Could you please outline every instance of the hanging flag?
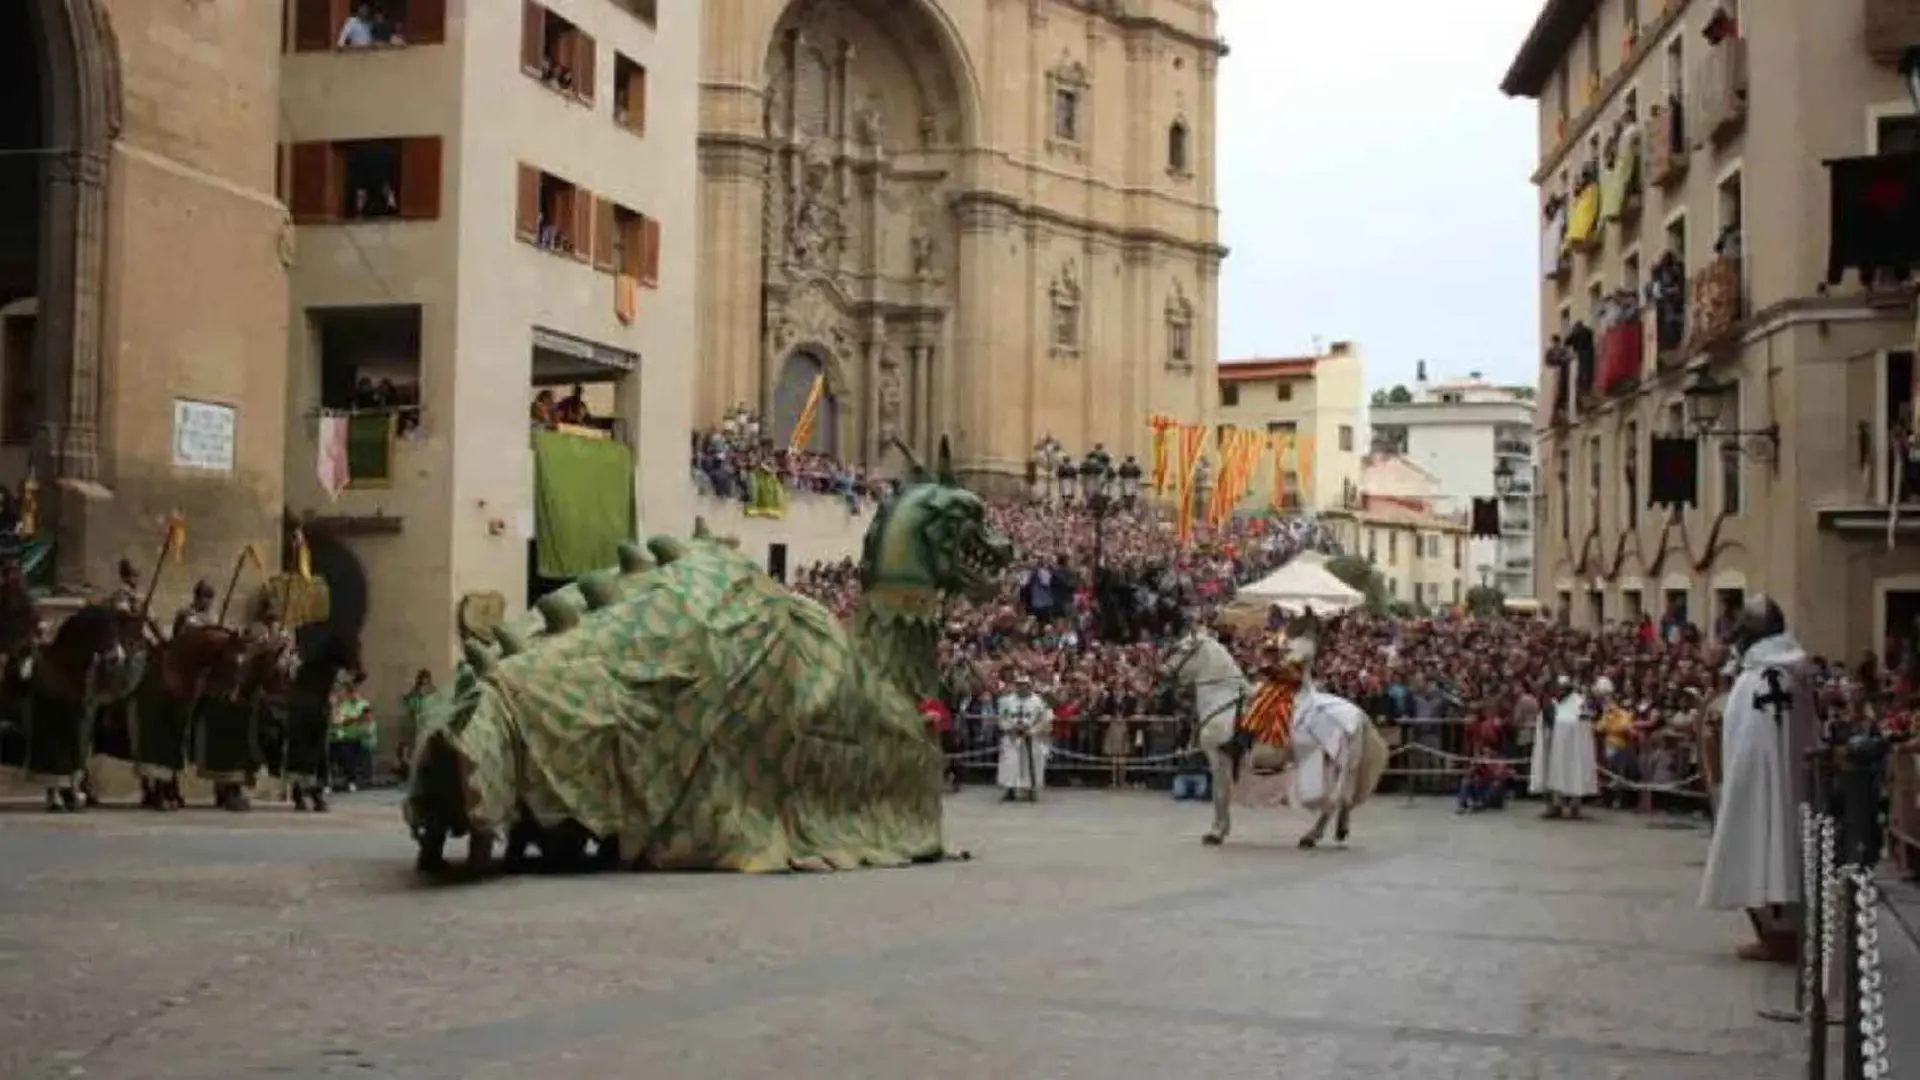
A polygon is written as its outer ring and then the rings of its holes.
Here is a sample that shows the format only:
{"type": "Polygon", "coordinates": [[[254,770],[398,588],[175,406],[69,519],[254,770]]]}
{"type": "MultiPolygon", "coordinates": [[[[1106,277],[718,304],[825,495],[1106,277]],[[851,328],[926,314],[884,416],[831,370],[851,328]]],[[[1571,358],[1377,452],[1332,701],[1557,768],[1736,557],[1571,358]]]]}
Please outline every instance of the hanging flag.
{"type": "Polygon", "coordinates": [[[1499,500],[1492,498],[1474,498],[1472,502],[1470,535],[1475,538],[1497,538],[1500,534],[1499,500]]]}
{"type": "Polygon", "coordinates": [[[805,448],[812,435],[820,403],[824,393],[825,384],[824,371],[816,376],[802,410],[792,431],[789,442],[789,450],[797,453],[805,448]]]}
{"type": "Polygon", "coordinates": [[[1315,444],[1313,436],[1302,434],[1297,437],[1295,448],[1296,470],[1296,485],[1301,506],[1304,509],[1312,504],[1313,457],[1315,444]]]}
{"type": "Polygon", "coordinates": [[[1868,284],[1882,271],[1901,277],[1920,264],[1920,150],[1903,153],[1844,158],[1825,162],[1830,176],[1830,235],[1828,283],[1840,283],[1848,269],[1856,269],[1868,284]]]}
{"type": "Polygon", "coordinates": [[[1168,485],[1172,470],[1172,450],[1178,424],[1172,417],[1162,414],[1153,414],[1148,421],[1152,436],[1152,458],[1151,487],[1156,495],[1163,495],[1168,485]]]}
{"type": "Polygon", "coordinates": [[[313,576],[311,561],[311,553],[302,529],[295,528],[293,535],[296,569],[301,578],[306,581],[313,581],[313,576]]]}
{"type": "Polygon", "coordinates": [[[316,467],[318,481],[330,499],[337,500],[341,492],[347,488],[351,480],[348,452],[350,417],[345,414],[321,414],[318,423],[316,467]]]}
{"type": "Polygon", "coordinates": [[[165,556],[171,557],[176,564],[184,562],[184,552],[187,536],[185,518],[175,511],[169,518],[165,540],[165,556]]]}
{"type": "Polygon", "coordinates": [[[1692,436],[1654,436],[1650,442],[1650,462],[1649,505],[1674,508],[1698,506],[1698,442],[1692,436]]]}
{"type": "Polygon", "coordinates": [[[243,547],[242,558],[243,562],[251,565],[258,571],[265,572],[264,566],[256,549],[251,543],[243,547]]]}
{"type": "Polygon", "coordinates": [[[1197,425],[1183,425],[1179,431],[1179,481],[1177,486],[1178,504],[1176,515],[1176,530],[1179,541],[1184,545],[1191,540],[1195,510],[1194,494],[1199,466],[1204,457],[1204,448],[1207,432],[1205,426],[1197,425]]]}
{"type": "Polygon", "coordinates": [[[1271,437],[1272,476],[1269,497],[1269,508],[1276,512],[1282,512],[1288,509],[1286,480],[1287,472],[1287,457],[1291,449],[1292,435],[1286,432],[1276,432],[1271,437]]]}

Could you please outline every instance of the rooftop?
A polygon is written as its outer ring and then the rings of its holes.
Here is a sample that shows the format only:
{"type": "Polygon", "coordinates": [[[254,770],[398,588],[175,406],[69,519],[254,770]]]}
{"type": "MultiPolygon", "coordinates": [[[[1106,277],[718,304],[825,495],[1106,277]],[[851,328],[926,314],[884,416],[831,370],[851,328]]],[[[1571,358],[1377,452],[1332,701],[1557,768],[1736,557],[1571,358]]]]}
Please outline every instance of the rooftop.
{"type": "Polygon", "coordinates": [[[1599,0],[1547,0],[1499,86],[1509,96],[1538,98],[1559,67],[1560,60],[1568,53],[1600,6],[1599,0]]]}

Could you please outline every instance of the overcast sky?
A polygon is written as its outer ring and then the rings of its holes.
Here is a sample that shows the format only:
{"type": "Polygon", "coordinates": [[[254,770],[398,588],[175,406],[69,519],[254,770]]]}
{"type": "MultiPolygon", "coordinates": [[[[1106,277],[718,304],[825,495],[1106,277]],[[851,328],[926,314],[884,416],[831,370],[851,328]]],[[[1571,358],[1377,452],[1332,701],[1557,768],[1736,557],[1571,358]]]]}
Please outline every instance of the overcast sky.
{"type": "Polygon", "coordinates": [[[1536,375],[1538,229],[1529,174],[1538,152],[1531,102],[1506,98],[1497,87],[1543,0],[1479,0],[1441,5],[1425,0],[1313,3],[1295,0],[1215,0],[1231,53],[1222,64],[1218,96],[1218,184],[1223,242],[1232,250],[1222,269],[1221,358],[1307,354],[1315,341],[1354,340],[1362,348],[1370,389],[1412,381],[1416,360],[1427,359],[1430,377],[1460,376],[1476,369],[1499,381],[1531,384],[1536,375]]]}

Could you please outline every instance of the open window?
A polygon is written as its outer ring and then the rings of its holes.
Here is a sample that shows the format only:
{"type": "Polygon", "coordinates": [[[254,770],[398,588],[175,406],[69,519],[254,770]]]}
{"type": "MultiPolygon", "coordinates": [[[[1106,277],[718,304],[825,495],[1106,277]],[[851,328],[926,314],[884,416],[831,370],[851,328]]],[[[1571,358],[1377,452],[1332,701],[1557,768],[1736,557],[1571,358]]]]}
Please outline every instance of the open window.
{"type": "Polygon", "coordinates": [[[283,172],[284,193],[293,221],[305,225],[386,219],[407,220],[433,220],[441,216],[442,144],[438,137],[295,143],[287,149],[283,172]]]}
{"type": "Polygon", "coordinates": [[[584,261],[591,257],[595,202],[591,192],[553,174],[525,164],[519,165],[515,231],[518,238],[544,250],[568,255],[584,261]]]}
{"type": "Polygon", "coordinates": [[[614,106],[613,113],[615,123],[637,135],[644,135],[647,121],[647,71],[644,66],[621,53],[615,52],[614,106]]]}
{"type": "Polygon", "coordinates": [[[594,101],[596,52],[595,40],[564,17],[530,0],[523,0],[521,63],[523,72],[549,88],[587,103],[594,101]]]}
{"type": "Polygon", "coordinates": [[[657,287],[660,237],[659,222],[629,208],[602,198],[597,205],[593,252],[595,269],[631,278],[644,287],[657,287]]]}
{"type": "Polygon", "coordinates": [[[442,43],[445,39],[447,0],[287,0],[293,33],[290,45],[294,52],[388,48],[442,43]]]}
{"type": "Polygon", "coordinates": [[[1184,121],[1176,120],[1168,129],[1168,169],[1177,174],[1186,174],[1189,170],[1189,134],[1187,126],[1184,121]]]}
{"type": "Polygon", "coordinates": [[[421,418],[421,308],[417,305],[387,305],[361,307],[308,309],[318,350],[319,424],[321,435],[317,453],[328,454],[327,438],[343,441],[347,488],[380,488],[392,484],[396,443],[418,432],[421,418]]]}

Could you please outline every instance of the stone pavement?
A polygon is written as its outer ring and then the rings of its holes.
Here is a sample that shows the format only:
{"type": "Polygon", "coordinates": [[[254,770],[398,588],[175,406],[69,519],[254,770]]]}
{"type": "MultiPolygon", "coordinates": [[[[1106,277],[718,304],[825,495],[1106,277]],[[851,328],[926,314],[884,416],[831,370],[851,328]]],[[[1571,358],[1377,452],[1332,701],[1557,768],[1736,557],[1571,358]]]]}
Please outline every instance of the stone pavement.
{"type": "Polygon", "coordinates": [[[1741,921],[1694,908],[1704,832],[1654,829],[1632,816],[1547,824],[1522,811],[1457,818],[1442,801],[1388,798],[1357,813],[1351,850],[1295,851],[1302,814],[1243,812],[1225,849],[1200,846],[1207,810],[1145,794],[1055,792],[1037,806],[1004,806],[973,789],[949,801],[949,838],[976,858],[923,868],[811,876],[631,875],[532,877],[427,888],[412,880],[410,846],[390,799],[346,799],[334,815],[97,812],[77,818],[0,810],[0,1076],[158,1080],[261,1077],[544,1078],[1122,1078],[1363,1080],[1786,1080],[1799,1075],[1796,1029],[1759,1020],[1756,1010],[1792,1002],[1792,973],[1733,960],[1741,921]]]}

